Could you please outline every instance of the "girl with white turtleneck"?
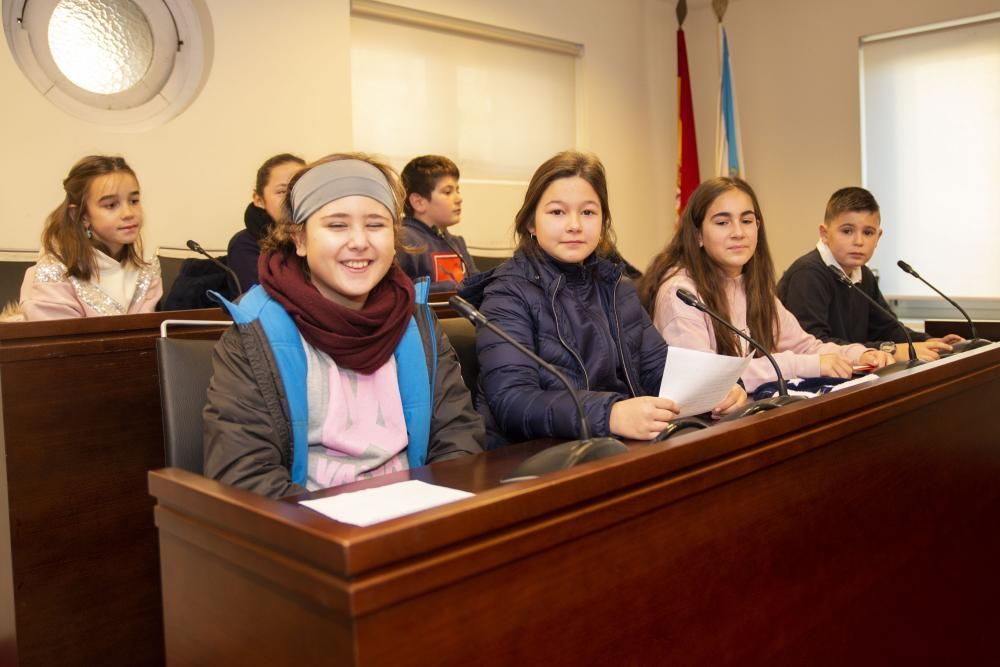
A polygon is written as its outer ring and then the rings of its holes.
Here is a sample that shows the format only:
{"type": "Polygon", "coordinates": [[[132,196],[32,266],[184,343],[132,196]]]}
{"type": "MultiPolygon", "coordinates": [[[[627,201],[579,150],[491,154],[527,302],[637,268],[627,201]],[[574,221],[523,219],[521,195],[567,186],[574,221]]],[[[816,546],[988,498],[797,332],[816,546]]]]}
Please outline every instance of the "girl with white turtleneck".
{"type": "Polygon", "coordinates": [[[63,183],[65,199],[48,217],[42,236],[43,249],[38,262],[27,270],[21,289],[20,304],[25,318],[31,321],[152,312],[163,293],[159,263],[155,258],[148,262],[142,258],[141,233],[143,218],[138,181],[134,172],[121,157],[88,156],[76,163],[63,183]]]}

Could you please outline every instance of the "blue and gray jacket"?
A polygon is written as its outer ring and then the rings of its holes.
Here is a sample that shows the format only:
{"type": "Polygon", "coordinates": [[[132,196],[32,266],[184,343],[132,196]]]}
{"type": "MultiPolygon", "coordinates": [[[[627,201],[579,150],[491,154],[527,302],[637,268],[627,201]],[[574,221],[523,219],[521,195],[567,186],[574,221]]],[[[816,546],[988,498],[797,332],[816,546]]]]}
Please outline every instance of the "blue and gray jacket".
{"type": "MultiPolygon", "coordinates": [[[[224,482],[274,497],[305,491],[308,453],[308,400],[306,386],[307,363],[302,341],[293,319],[261,286],[254,286],[237,304],[221,299],[236,325],[224,334],[217,347],[214,360],[214,376],[208,390],[208,404],[205,410],[205,474],[224,482]]],[[[394,353],[409,442],[406,451],[410,467],[481,450],[484,437],[481,419],[477,416],[462,378],[456,355],[427,304],[428,284],[426,280],[417,282],[414,315],[394,353]]]]}

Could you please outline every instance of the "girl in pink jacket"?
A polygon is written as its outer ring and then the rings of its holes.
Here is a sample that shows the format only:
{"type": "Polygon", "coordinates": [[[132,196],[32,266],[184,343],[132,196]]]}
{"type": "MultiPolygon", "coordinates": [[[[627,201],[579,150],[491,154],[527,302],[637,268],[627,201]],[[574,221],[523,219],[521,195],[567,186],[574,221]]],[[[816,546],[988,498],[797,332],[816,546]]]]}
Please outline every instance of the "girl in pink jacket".
{"type": "MultiPolygon", "coordinates": [[[[737,178],[716,178],[703,182],[693,193],[682,216],[677,233],[665,249],[655,257],[637,285],[643,306],[650,312],[655,325],[669,345],[735,356],[752,354],[743,340],[723,326],[716,327],[709,316],[682,302],[676,294],[680,287],[692,292],[707,305],[771,351],[786,378],[826,376],[850,378],[855,364],[880,367],[892,361],[887,354],[859,345],[824,343],[804,331],[792,314],[783,307],[776,295],[774,268],[767,243],[764,222],[755,193],[747,183],[737,178]]],[[[750,393],[763,383],[777,380],[771,363],[758,353],[741,378],[750,393]]]]}
{"type": "Polygon", "coordinates": [[[65,195],[61,204],[48,216],[42,236],[43,250],[37,264],[27,270],[21,289],[21,307],[26,320],[44,320],[152,312],[163,293],[159,264],[155,258],[148,262],[143,259],[140,234],[143,222],[138,181],[134,172],[121,157],[88,156],[76,163],[63,183],[65,195]]]}

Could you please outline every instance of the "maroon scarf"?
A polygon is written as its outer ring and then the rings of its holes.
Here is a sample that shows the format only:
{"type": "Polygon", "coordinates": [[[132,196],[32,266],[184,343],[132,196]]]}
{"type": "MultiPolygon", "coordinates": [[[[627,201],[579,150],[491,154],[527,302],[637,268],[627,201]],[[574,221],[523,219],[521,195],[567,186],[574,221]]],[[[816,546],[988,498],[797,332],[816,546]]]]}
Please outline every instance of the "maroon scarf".
{"type": "Polygon", "coordinates": [[[261,253],[258,268],[261,285],[293,318],[301,334],[309,344],[329,354],[337,365],[364,374],[372,373],[388,361],[403,336],[413,311],[415,296],[412,280],[394,262],[385,276],[371,291],[363,308],[354,310],[333,302],[322,295],[303,273],[301,259],[295,256],[283,261],[281,252],[261,253]]]}

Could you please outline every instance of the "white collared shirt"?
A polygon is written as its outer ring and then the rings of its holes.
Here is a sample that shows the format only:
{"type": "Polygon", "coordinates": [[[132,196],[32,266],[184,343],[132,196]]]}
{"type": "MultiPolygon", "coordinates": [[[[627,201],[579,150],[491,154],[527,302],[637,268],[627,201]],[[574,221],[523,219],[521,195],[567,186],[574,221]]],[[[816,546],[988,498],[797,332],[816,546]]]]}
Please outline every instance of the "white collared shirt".
{"type": "MultiPolygon", "coordinates": [[[[836,260],[832,252],[824,241],[821,238],[817,243],[816,247],[826,265],[837,268],[843,271],[843,269],[836,260]]],[[[861,267],[856,267],[847,275],[854,284],[858,284],[862,282],[862,272],[861,267]]]]}

